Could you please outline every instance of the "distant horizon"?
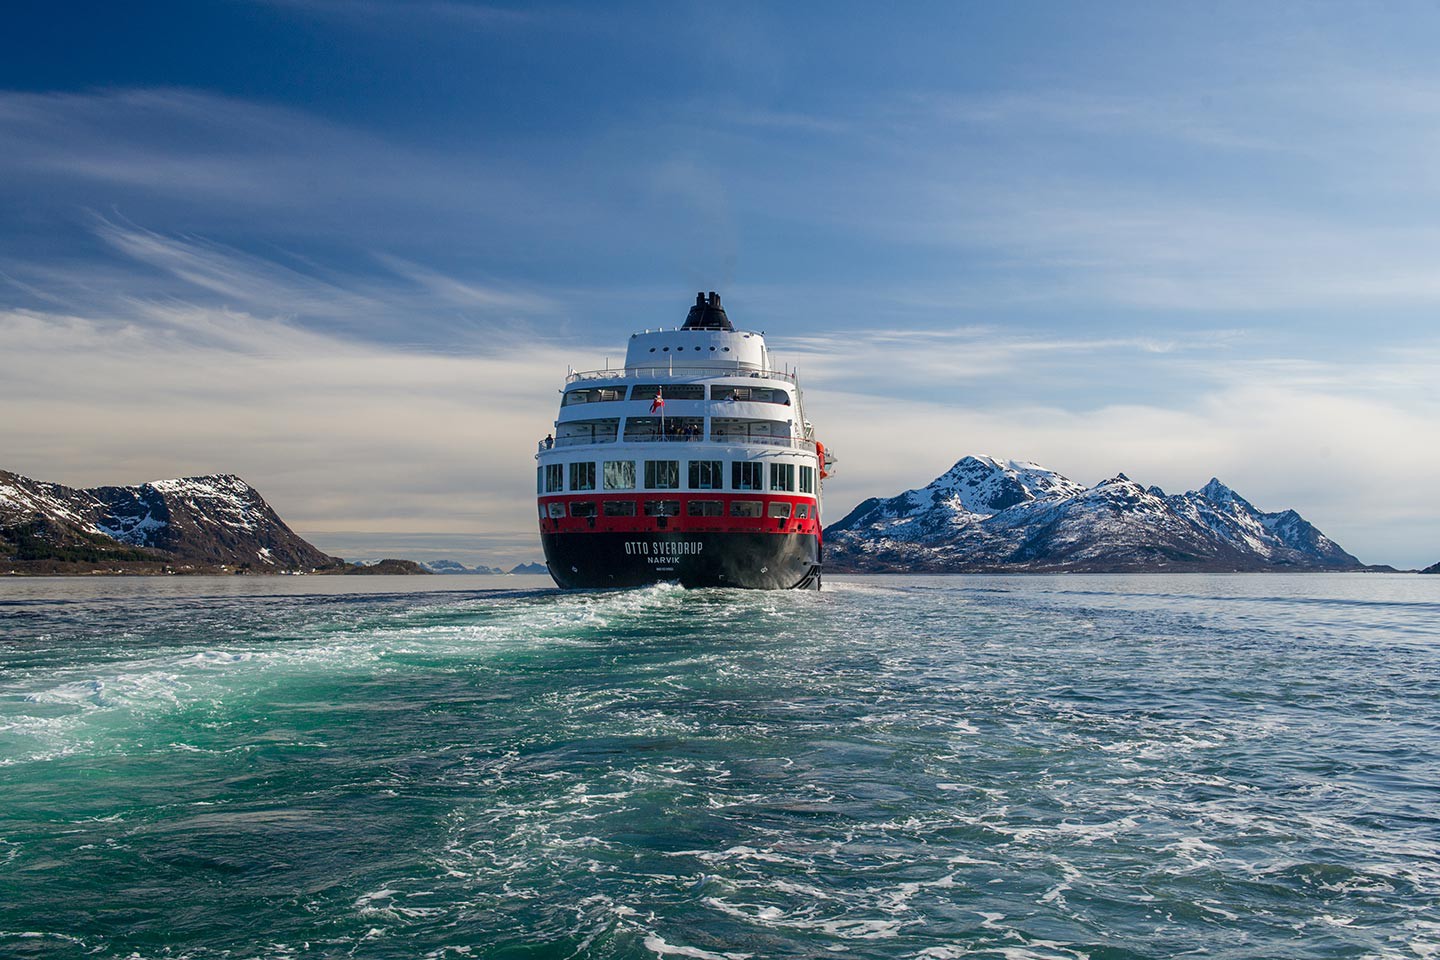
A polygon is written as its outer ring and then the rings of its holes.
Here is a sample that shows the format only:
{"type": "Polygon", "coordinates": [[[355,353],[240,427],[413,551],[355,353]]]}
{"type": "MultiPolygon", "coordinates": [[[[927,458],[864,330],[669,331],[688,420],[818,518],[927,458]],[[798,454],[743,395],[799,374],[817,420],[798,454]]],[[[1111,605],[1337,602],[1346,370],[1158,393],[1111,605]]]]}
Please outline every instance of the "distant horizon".
{"type": "Polygon", "coordinates": [[[1422,3],[1188,7],[917,4],[902,14],[858,4],[811,8],[618,5],[602,14],[566,5],[230,0],[124,8],[97,3],[13,11],[0,63],[0,466],[76,486],[229,471],[257,485],[299,532],[338,545],[474,541],[473,555],[534,559],[533,444],[552,429],[563,372],[618,363],[631,331],[680,324],[696,290],[719,291],[736,326],[766,332],[778,362],[798,367],[816,432],[841,462],[825,493],[832,523],[865,499],[923,485],[969,450],[1004,450],[1091,485],[1118,472],[1176,491],[1217,476],[1265,509],[1293,508],[1363,561],[1419,569],[1440,559],[1440,331],[1440,183],[1429,162],[1440,75],[1429,38],[1440,32],[1440,9],[1422,3]]]}

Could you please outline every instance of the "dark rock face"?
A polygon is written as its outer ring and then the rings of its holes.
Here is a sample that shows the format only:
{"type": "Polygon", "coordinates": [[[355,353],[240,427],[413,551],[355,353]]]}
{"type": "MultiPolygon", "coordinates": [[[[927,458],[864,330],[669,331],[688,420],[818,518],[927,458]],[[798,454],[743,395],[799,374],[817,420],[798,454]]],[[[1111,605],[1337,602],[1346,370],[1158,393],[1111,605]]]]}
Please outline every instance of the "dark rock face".
{"type": "Polygon", "coordinates": [[[1440,574],[1440,562],[1437,563],[1421,571],[1422,573],[1429,574],[1440,574]]]}
{"type": "MultiPolygon", "coordinates": [[[[133,486],[74,489],[0,471],[0,559],[6,559],[6,544],[15,542],[18,532],[40,525],[40,542],[48,546],[51,560],[91,559],[76,552],[97,551],[116,561],[149,560],[205,566],[224,566],[266,572],[296,569],[327,569],[343,563],[323,553],[291,531],[255,489],[233,474],[160,481],[133,486]]],[[[32,536],[30,554],[45,554],[46,546],[35,547],[32,536]]],[[[7,559],[27,559],[13,547],[7,559]]]]}
{"type": "Polygon", "coordinates": [[[1293,511],[1264,513],[1214,478],[1201,490],[1168,496],[1159,487],[1144,487],[1121,474],[1090,489],[1033,463],[1003,462],[987,457],[966,457],[928,486],[887,499],[869,499],[825,531],[826,569],[878,572],[1051,571],[1123,572],[1181,570],[1356,569],[1362,564],[1293,511]]]}
{"type": "Polygon", "coordinates": [[[513,575],[543,575],[548,573],[548,569],[545,564],[541,563],[530,562],[516,565],[508,572],[513,575]]]}

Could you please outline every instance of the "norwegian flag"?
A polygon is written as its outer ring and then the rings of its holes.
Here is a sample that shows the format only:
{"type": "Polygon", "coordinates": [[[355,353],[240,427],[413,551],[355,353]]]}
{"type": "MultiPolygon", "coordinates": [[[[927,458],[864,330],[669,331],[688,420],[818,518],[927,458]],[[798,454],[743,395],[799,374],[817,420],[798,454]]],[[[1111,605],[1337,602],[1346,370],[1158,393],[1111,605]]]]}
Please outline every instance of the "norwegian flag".
{"type": "Polygon", "coordinates": [[[657,388],[657,393],[650,408],[650,412],[654,413],[663,409],[664,401],[662,394],[661,389],[657,388]]]}

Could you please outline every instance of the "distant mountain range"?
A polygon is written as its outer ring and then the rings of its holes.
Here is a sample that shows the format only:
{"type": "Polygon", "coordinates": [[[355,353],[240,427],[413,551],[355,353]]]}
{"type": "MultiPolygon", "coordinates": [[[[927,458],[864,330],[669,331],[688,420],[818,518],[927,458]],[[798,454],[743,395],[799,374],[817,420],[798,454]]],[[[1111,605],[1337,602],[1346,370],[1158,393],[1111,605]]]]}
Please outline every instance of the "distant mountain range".
{"type": "Polygon", "coordinates": [[[1364,565],[1294,511],[1263,512],[1215,478],[1200,489],[1170,496],[1156,486],[1144,487],[1122,474],[1089,488],[1034,463],[968,455],[930,484],[887,499],[871,498],[825,530],[825,565],[828,570],[867,572],[958,572],[1057,571],[1092,572],[1334,570],[1364,569],[1364,565]]]}
{"type": "Polygon", "coordinates": [[[458,561],[450,560],[438,560],[436,561],[422,561],[421,565],[433,574],[498,575],[544,574],[548,572],[544,564],[532,563],[517,564],[508,571],[502,568],[479,565],[474,567],[467,567],[458,561]]]}
{"type": "Polygon", "coordinates": [[[1440,562],[1437,563],[1421,571],[1422,573],[1429,574],[1440,574],[1440,562]]]}

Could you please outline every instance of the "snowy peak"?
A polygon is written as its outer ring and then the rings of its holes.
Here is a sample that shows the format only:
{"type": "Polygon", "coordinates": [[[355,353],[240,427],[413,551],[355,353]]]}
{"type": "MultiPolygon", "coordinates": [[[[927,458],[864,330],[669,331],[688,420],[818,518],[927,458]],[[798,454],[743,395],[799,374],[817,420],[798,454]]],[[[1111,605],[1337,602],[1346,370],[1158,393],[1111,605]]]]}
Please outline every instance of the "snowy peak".
{"type": "Polygon", "coordinates": [[[155,481],[142,485],[140,489],[150,488],[169,501],[181,501],[203,522],[223,525],[239,530],[257,530],[267,522],[272,512],[258,492],[241,478],[234,475],[212,475],[155,481]]]}
{"type": "Polygon", "coordinates": [[[924,489],[932,502],[953,501],[970,513],[988,515],[1033,498],[1014,470],[992,458],[972,457],[963,458],[924,489]]]}
{"type": "Polygon", "coordinates": [[[1035,569],[1143,570],[1184,569],[1355,568],[1359,562],[1293,511],[1265,514],[1215,477],[1201,489],[1168,497],[1160,487],[1143,485],[1120,473],[1089,488],[1035,463],[968,455],[927,486],[887,499],[870,499],[825,531],[827,552],[837,569],[998,570],[1035,569]]]}
{"type": "Polygon", "coordinates": [[[909,490],[888,499],[875,498],[866,501],[830,529],[843,530],[882,525],[897,539],[924,541],[1031,504],[1045,504],[1076,496],[1087,488],[1037,464],[1023,461],[1003,461],[989,456],[975,455],[964,457],[925,487],[909,490]]]}
{"type": "Polygon", "coordinates": [[[954,497],[971,513],[988,516],[1022,503],[1073,495],[1084,489],[1082,485],[1033,463],[1021,461],[1003,461],[987,456],[966,456],[924,489],[934,498],[954,497]]]}
{"type": "Polygon", "coordinates": [[[1243,508],[1253,510],[1254,508],[1243,498],[1217,478],[1212,477],[1210,481],[1198,491],[1190,491],[1190,493],[1200,496],[1216,504],[1236,504],[1243,508]]]}

